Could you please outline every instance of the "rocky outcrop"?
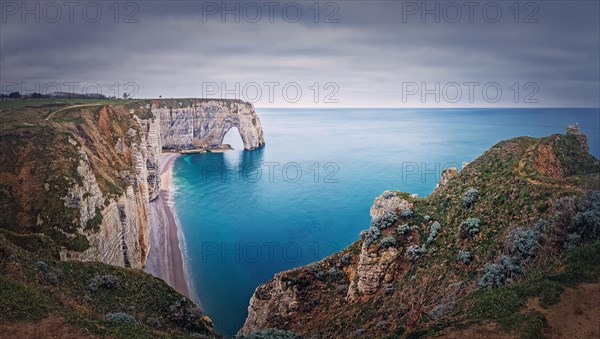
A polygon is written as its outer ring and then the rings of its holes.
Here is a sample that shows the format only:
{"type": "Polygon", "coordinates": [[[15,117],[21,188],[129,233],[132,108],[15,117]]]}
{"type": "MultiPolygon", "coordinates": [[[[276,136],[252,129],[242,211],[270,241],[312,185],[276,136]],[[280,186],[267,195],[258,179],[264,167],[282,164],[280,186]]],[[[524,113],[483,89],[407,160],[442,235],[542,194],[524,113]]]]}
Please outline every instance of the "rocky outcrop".
{"type": "Polygon", "coordinates": [[[410,204],[407,200],[403,199],[399,196],[393,191],[387,190],[382,194],[375,199],[373,204],[370,210],[370,214],[371,218],[382,217],[386,211],[393,212],[397,216],[401,215],[403,211],[410,209],[410,204]]]}
{"type": "Polygon", "coordinates": [[[183,150],[198,148],[210,149],[220,147],[227,132],[234,127],[238,130],[246,151],[258,148],[265,145],[261,123],[251,104],[237,100],[205,100],[197,99],[189,101],[189,106],[185,107],[181,101],[174,107],[169,107],[158,101],[153,102],[152,111],[161,119],[161,135],[163,147],[168,149],[183,150]]]}
{"type": "Polygon", "coordinates": [[[282,274],[277,274],[272,280],[265,284],[259,286],[251,298],[248,309],[248,316],[240,334],[245,334],[261,330],[272,325],[273,322],[282,321],[287,318],[294,316],[300,310],[300,305],[298,291],[298,286],[290,284],[288,279],[282,280],[282,274]]]}
{"type": "Polygon", "coordinates": [[[587,135],[583,134],[580,130],[579,126],[577,123],[572,125],[568,125],[566,129],[567,135],[571,135],[575,136],[580,146],[584,152],[589,153],[589,141],[587,135]]]}
{"type": "MultiPolygon", "coordinates": [[[[436,189],[442,186],[444,186],[453,178],[457,177],[459,172],[457,168],[455,167],[449,167],[451,168],[446,168],[442,170],[440,179],[436,186],[436,189]]],[[[463,165],[463,168],[467,166],[463,165]]]]}
{"type": "Polygon", "coordinates": [[[393,281],[393,274],[387,274],[394,271],[396,260],[400,253],[399,249],[392,247],[380,252],[369,252],[368,246],[362,246],[361,252],[359,256],[359,262],[356,268],[355,277],[351,282],[348,290],[347,299],[351,301],[357,300],[362,295],[370,295],[376,293],[384,282],[389,283],[393,281]]]}

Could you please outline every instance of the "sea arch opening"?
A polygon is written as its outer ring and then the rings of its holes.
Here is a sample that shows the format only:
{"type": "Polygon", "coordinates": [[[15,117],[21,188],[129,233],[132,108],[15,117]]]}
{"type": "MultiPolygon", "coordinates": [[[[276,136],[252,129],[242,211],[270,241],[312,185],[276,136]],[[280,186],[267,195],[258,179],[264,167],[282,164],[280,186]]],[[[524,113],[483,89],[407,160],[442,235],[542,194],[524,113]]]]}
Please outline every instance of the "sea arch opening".
{"type": "Polygon", "coordinates": [[[241,134],[237,126],[232,126],[225,134],[223,138],[222,144],[229,144],[233,149],[238,150],[243,150],[244,148],[244,142],[243,142],[241,134]]]}

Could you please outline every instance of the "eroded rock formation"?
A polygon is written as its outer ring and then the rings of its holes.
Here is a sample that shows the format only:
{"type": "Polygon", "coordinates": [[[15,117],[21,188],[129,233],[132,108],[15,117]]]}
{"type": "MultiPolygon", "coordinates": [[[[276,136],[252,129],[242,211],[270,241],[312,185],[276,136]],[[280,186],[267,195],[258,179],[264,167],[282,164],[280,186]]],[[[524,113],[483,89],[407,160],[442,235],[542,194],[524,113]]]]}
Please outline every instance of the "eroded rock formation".
{"type": "Polygon", "coordinates": [[[161,118],[161,134],[163,147],[168,149],[181,150],[200,148],[210,149],[220,147],[227,132],[232,128],[237,128],[246,150],[252,150],[265,145],[261,123],[251,104],[237,100],[198,100],[190,101],[189,106],[184,107],[183,103],[178,103],[175,108],[165,106],[156,100],[152,107],[152,111],[161,118]]]}

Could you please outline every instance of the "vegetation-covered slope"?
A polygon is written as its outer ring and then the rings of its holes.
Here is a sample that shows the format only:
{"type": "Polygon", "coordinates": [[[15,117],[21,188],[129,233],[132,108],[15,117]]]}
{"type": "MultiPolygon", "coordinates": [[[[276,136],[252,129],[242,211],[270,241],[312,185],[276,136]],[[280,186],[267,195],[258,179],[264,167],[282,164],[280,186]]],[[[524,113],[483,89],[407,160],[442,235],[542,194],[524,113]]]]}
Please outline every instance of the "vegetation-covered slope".
{"type": "MultiPolygon", "coordinates": [[[[122,195],[130,182],[118,173],[135,171],[130,152],[118,152],[116,148],[118,137],[127,142],[125,146],[135,143],[141,144],[141,128],[129,110],[140,104],[121,101],[99,100],[65,101],[36,100],[29,101],[1,102],[0,107],[1,126],[0,131],[0,212],[4,216],[0,221],[0,228],[19,233],[44,233],[57,244],[69,250],[82,251],[89,247],[88,239],[79,231],[81,218],[80,209],[73,206],[67,206],[66,199],[69,189],[77,185],[82,186],[85,178],[77,171],[81,160],[88,161],[105,202],[122,195]],[[136,133],[130,138],[126,137],[130,128],[136,133]]],[[[98,227],[101,209],[105,206],[99,206],[96,218],[88,223],[89,228],[98,227]]],[[[140,115],[145,113],[138,109],[133,112],[140,115]]]]}
{"type": "Polygon", "coordinates": [[[27,246],[41,246],[51,240],[42,235],[31,235],[25,238],[3,231],[0,236],[0,328],[4,337],[42,337],[49,334],[55,337],[104,337],[109,336],[146,338],[163,336],[188,337],[194,334],[217,337],[208,318],[202,315],[198,307],[170,287],[163,281],[138,270],[115,267],[99,263],[65,262],[34,254],[15,245],[17,243],[27,246]]]}
{"type": "MultiPolygon", "coordinates": [[[[278,274],[270,281],[258,287],[250,303],[248,319],[241,333],[248,333],[267,328],[286,329],[306,336],[327,337],[394,337],[458,333],[466,328],[491,324],[497,329],[494,335],[540,336],[545,329],[543,312],[527,306],[528,300],[539,299],[542,308],[557,303],[563,290],[583,282],[597,282],[599,276],[600,246],[597,240],[600,234],[600,164],[588,151],[585,137],[576,133],[538,138],[522,137],[498,143],[460,172],[449,171],[446,176],[447,181],[426,198],[411,198],[408,193],[387,191],[377,199],[371,212],[373,219],[370,229],[361,233],[361,239],[343,251],[314,264],[278,274]]],[[[583,319],[598,319],[588,313],[583,319]]]]}

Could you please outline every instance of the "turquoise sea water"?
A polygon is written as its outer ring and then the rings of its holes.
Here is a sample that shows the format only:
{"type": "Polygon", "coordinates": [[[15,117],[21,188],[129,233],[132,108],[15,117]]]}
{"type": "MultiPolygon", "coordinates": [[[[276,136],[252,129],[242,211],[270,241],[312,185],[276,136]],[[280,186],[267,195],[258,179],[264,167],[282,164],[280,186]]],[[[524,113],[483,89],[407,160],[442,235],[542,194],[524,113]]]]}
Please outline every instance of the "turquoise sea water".
{"type": "MultiPolygon", "coordinates": [[[[255,288],[278,272],[310,263],[342,249],[357,239],[360,230],[369,228],[369,212],[373,199],[387,189],[396,189],[425,196],[434,189],[442,169],[448,166],[460,166],[463,161],[471,161],[498,141],[522,135],[541,136],[564,132],[567,124],[577,122],[590,139],[591,152],[598,158],[600,151],[600,109],[335,109],[257,109],[265,132],[266,147],[250,152],[237,150],[221,154],[212,153],[181,156],[175,163],[174,176],[176,211],[181,222],[186,246],[186,260],[191,278],[204,312],[212,318],[217,329],[226,336],[232,336],[244,324],[249,300],[255,288]]],[[[241,150],[241,140],[236,130],[230,130],[225,140],[241,150]]]]}

